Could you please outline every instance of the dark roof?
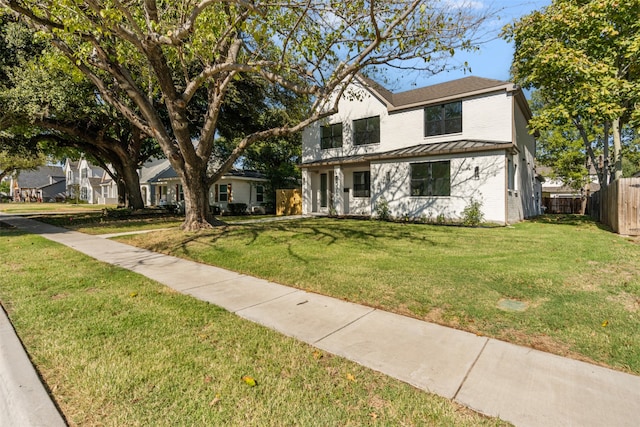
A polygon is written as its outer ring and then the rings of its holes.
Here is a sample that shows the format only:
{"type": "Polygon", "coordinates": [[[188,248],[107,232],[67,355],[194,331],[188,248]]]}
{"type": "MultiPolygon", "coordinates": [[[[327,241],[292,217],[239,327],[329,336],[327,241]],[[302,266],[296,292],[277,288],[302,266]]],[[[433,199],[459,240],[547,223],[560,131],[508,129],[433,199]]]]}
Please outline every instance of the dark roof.
{"type": "Polygon", "coordinates": [[[459,140],[450,142],[423,144],[413,146],[380,153],[374,153],[341,157],[319,160],[302,164],[302,167],[335,165],[338,164],[367,162],[378,160],[382,160],[408,158],[462,153],[479,152],[495,150],[504,150],[514,147],[511,142],[486,141],[474,140],[459,140]]]}
{"type": "Polygon", "coordinates": [[[364,76],[358,76],[361,81],[383,99],[380,100],[387,103],[393,109],[401,109],[416,105],[421,105],[445,99],[466,96],[476,93],[482,93],[497,90],[504,90],[517,88],[517,86],[510,82],[471,76],[451,81],[411,90],[394,94],[376,82],[364,76]]]}
{"type": "Polygon", "coordinates": [[[61,167],[57,166],[42,166],[34,170],[24,170],[19,172],[17,180],[20,188],[39,188],[51,184],[51,178],[55,181],[60,181],[65,179],[61,177],[62,173],[61,167]]]}
{"type": "Polygon", "coordinates": [[[96,189],[96,188],[100,187],[101,183],[101,178],[99,177],[89,177],[88,180],[92,188],[96,189]]]}
{"type": "MultiPolygon", "coordinates": [[[[168,160],[164,159],[151,162],[142,169],[140,181],[141,183],[152,182],[157,182],[164,179],[177,178],[178,176],[174,169],[171,166],[168,160]]],[[[235,177],[238,178],[261,179],[266,179],[266,176],[261,172],[250,170],[235,170],[235,169],[224,174],[223,178],[235,177]]]]}
{"type": "Polygon", "coordinates": [[[260,172],[252,170],[231,170],[224,175],[224,177],[238,177],[247,178],[266,179],[266,175],[260,172]]]}

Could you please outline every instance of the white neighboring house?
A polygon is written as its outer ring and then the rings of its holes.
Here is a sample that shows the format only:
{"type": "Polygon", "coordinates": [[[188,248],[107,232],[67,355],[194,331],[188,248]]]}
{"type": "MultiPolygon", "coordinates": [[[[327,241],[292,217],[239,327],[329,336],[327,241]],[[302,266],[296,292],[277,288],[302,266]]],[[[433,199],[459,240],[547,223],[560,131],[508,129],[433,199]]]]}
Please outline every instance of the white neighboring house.
{"type": "Polygon", "coordinates": [[[303,187],[303,213],[327,213],[363,215],[375,215],[377,205],[385,199],[394,217],[459,219],[472,198],[481,202],[485,221],[507,224],[540,214],[541,192],[535,171],[535,138],[529,134],[527,126],[532,113],[521,89],[510,82],[471,77],[395,94],[366,78],[359,75],[348,87],[338,104],[338,113],[305,129],[303,133],[302,175],[303,187]]]}
{"type": "MultiPolygon", "coordinates": [[[[264,203],[266,199],[265,186],[268,181],[263,174],[255,171],[241,170],[231,170],[220,180],[211,186],[209,192],[210,205],[219,207],[222,212],[228,212],[228,203],[245,203],[249,213],[264,213],[264,203]]],[[[153,205],[157,206],[174,205],[184,200],[184,196],[181,181],[167,159],[154,159],[147,162],[140,171],[140,180],[143,199],[147,206],[153,205]]]]}
{"type": "Polygon", "coordinates": [[[66,179],[66,190],[68,197],[76,197],[76,192],[78,192],[79,199],[85,201],[90,204],[96,204],[117,203],[117,189],[114,183],[103,168],[90,164],[84,157],[77,161],[66,160],[63,168],[66,179]],[[109,180],[104,179],[106,174],[109,180]]]}

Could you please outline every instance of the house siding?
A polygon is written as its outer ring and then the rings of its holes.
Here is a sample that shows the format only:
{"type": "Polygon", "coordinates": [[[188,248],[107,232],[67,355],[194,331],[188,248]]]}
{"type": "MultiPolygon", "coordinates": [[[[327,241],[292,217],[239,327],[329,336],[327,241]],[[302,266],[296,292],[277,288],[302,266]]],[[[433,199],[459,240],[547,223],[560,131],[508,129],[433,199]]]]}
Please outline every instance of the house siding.
{"type": "Polygon", "coordinates": [[[382,198],[386,199],[394,216],[416,219],[429,218],[435,220],[440,214],[449,219],[461,219],[463,209],[474,199],[482,201],[482,210],[487,221],[501,223],[505,222],[505,201],[503,188],[505,179],[504,162],[504,154],[500,152],[494,153],[483,153],[472,156],[439,156],[408,159],[401,162],[395,161],[372,163],[371,172],[373,183],[372,205],[373,211],[382,198]],[[440,161],[451,160],[451,195],[439,197],[410,196],[410,164],[414,163],[440,161]],[[479,179],[475,179],[474,174],[476,165],[481,173],[479,179]]]}
{"type": "Polygon", "coordinates": [[[441,215],[450,220],[460,220],[465,207],[474,199],[481,202],[485,220],[498,223],[516,222],[537,214],[539,203],[535,194],[535,138],[529,134],[527,126],[530,113],[522,94],[512,84],[496,81],[483,89],[414,103],[405,107],[391,105],[398,99],[385,94],[386,99],[379,98],[376,91],[357,86],[338,102],[338,113],[305,129],[303,133],[303,213],[317,212],[342,214],[375,215],[375,208],[383,198],[388,202],[392,216],[434,220],[441,215]],[[411,196],[411,163],[432,162],[450,160],[450,196],[411,196]],[[458,101],[462,102],[462,132],[425,137],[424,106],[445,104],[458,101]],[[380,143],[361,146],[353,146],[352,120],[376,115],[380,117],[380,143]],[[342,148],[320,149],[321,125],[343,123],[342,148]],[[353,197],[353,172],[370,170],[371,190],[370,198],[353,197]],[[327,178],[326,206],[322,206],[321,178],[325,173],[327,178]],[[515,166],[513,189],[508,188],[509,178],[509,161],[515,166]],[[433,150],[421,150],[417,148],[438,143],[433,150]],[[403,157],[415,154],[411,159],[403,157]]]}

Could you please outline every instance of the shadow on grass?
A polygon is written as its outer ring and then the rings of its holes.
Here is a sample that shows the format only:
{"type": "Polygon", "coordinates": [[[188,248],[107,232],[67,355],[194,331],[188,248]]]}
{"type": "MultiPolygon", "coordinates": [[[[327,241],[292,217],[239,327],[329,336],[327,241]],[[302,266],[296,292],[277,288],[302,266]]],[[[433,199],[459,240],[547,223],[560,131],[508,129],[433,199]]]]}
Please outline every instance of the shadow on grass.
{"type": "Polygon", "coordinates": [[[592,225],[606,231],[613,232],[611,228],[586,215],[572,214],[546,214],[528,220],[529,222],[534,223],[576,226],[585,226],[592,225]]]}

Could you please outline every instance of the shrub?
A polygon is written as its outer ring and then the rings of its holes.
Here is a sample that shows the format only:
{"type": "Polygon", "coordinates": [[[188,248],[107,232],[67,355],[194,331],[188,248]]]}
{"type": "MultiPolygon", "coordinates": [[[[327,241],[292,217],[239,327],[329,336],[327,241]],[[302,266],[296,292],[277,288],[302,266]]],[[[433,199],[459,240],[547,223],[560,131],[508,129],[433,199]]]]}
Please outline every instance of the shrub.
{"type": "Polygon", "coordinates": [[[388,201],[384,198],[380,198],[380,199],[377,203],[375,209],[376,216],[379,220],[384,221],[388,221],[391,219],[391,215],[389,206],[388,201]]]}
{"type": "Polygon", "coordinates": [[[474,227],[480,225],[484,220],[484,215],[482,211],[482,202],[479,201],[472,198],[470,202],[464,209],[462,212],[463,222],[464,225],[474,227]]]}
{"type": "Polygon", "coordinates": [[[246,215],[247,213],[247,204],[245,203],[228,203],[227,207],[231,215],[246,215]]]}
{"type": "Polygon", "coordinates": [[[103,217],[109,218],[116,219],[128,218],[132,214],[132,210],[128,208],[106,208],[102,210],[103,214],[103,217]]]}

